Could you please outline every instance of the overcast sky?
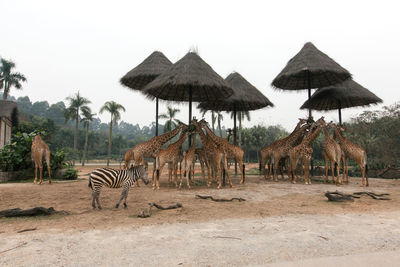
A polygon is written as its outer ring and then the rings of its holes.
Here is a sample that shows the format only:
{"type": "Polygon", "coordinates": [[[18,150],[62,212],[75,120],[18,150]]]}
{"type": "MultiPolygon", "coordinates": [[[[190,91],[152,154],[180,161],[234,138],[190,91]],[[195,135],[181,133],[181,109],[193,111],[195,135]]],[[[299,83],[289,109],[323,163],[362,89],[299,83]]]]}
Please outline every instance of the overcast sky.
{"type": "MultiPolygon", "coordinates": [[[[78,92],[92,101],[91,107],[96,114],[105,101],[114,100],[127,108],[121,119],[134,124],[149,125],[155,118],[155,103],[120,85],[119,80],[125,73],[140,63],[155,50],[163,52],[172,62],[176,62],[192,48],[197,48],[200,56],[223,78],[236,70],[273,102],[275,107],[251,112],[252,121],[244,124],[250,126],[258,124],[271,125],[280,124],[290,131],[294,127],[299,117],[306,117],[307,112],[298,109],[307,98],[307,91],[293,92],[274,90],[270,85],[273,79],[308,40],[352,73],[355,80],[384,100],[383,105],[390,105],[400,100],[399,80],[400,74],[400,5],[393,1],[196,1],[53,1],[0,1],[2,24],[0,42],[0,56],[14,61],[17,65],[16,70],[23,73],[28,79],[21,92],[12,89],[11,94],[17,97],[28,95],[32,101],[46,100],[52,104],[78,92]]],[[[364,108],[344,109],[342,114],[345,121],[362,112],[364,108]]],[[[329,120],[337,120],[337,110],[326,113],[315,113],[314,118],[323,114],[329,120]]],[[[180,105],[180,119],[187,121],[188,105],[180,105]]],[[[226,114],[223,124],[229,127],[233,125],[226,114]]],[[[166,111],[166,104],[161,104],[160,112],[166,111]]],[[[102,114],[100,118],[108,121],[109,116],[102,114]]],[[[371,108],[379,109],[381,105],[371,108]]]]}

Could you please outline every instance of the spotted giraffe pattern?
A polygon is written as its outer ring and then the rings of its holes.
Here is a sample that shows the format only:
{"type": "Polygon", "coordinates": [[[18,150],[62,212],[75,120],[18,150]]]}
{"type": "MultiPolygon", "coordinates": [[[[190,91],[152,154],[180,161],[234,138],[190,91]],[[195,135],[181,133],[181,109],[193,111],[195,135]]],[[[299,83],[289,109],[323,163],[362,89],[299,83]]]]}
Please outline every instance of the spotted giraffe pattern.
{"type": "Polygon", "coordinates": [[[49,182],[51,185],[51,180],[50,159],[50,150],[47,144],[41,139],[40,135],[36,135],[33,140],[32,142],[31,149],[31,156],[35,166],[35,173],[34,184],[38,183],[37,182],[37,169],[39,168],[40,175],[40,179],[39,184],[42,184],[43,180],[43,161],[42,163],[43,157],[44,157],[46,161],[48,172],[49,178],[49,182]]]}
{"type": "Polygon", "coordinates": [[[177,173],[178,163],[180,163],[182,159],[182,145],[186,138],[188,134],[187,130],[183,130],[180,135],[179,139],[174,143],[170,144],[166,149],[160,150],[156,157],[157,172],[157,176],[153,183],[153,189],[159,189],[160,185],[159,184],[159,177],[161,174],[164,166],[167,162],[169,165],[169,172],[168,185],[169,187],[172,179],[172,172],[174,172],[174,183],[177,188],[177,173]]]}
{"type": "MultiPolygon", "coordinates": [[[[267,179],[265,167],[268,161],[268,177],[269,179],[271,175],[272,163],[272,158],[273,152],[276,148],[277,147],[284,145],[296,132],[300,130],[301,126],[305,124],[308,120],[299,118],[299,121],[296,126],[292,133],[288,136],[284,138],[277,140],[273,143],[269,145],[262,148],[260,152],[262,160],[261,161],[261,170],[260,175],[264,173],[264,179],[267,179]]],[[[283,168],[281,168],[281,172],[282,178],[283,180],[283,168]]],[[[280,167],[283,167],[284,163],[283,161],[283,164],[280,164],[280,167]]],[[[282,161],[279,162],[282,163],[282,161]]]]}
{"type": "Polygon", "coordinates": [[[227,159],[235,159],[237,162],[239,166],[241,174],[241,177],[240,184],[244,184],[243,165],[243,161],[244,151],[238,146],[233,145],[231,144],[225,139],[221,137],[216,136],[211,130],[204,119],[203,119],[198,123],[202,126],[201,127],[205,129],[207,134],[217,146],[226,152],[227,159]]]}
{"type": "MultiPolygon", "coordinates": [[[[340,184],[340,174],[339,176],[340,168],[340,164],[342,155],[342,151],[339,144],[337,143],[333,137],[329,132],[328,127],[325,122],[323,119],[321,122],[322,130],[324,131],[325,139],[323,145],[322,155],[325,163],[325,182],[328,183],[328,164],[330,160],[332,178],[332,182],[336,182],[336,185],[340,184]],[[335,177],[335,168],[337,172],[336,180],[335,177]]],[[[327,125],[329,125],[333,122],[331,122],[327,125]]]]}
{"type": "Polygon", "coordinates": [[[353,143],[342,135],[342,131],[345,129],[335,124],[331,124],[334,130],[334,137],[336,137],[343,152],[342,154],[343,158],[343,180],[346,179],[346,183],[348,183],[348,163],[349,159],[354,159],[359,166],[361,170],[362,176],[362,186],[369,186],[368,177],[366,173],[367,163],[367,155],[365,150],[359,145],[353,143]]]}
{"type": "MultiPolygon", "coordinates": [[[[227,170],[227,158],[224,151],[214,143],[210,137],[204,133],[200,125],[195,118],[192,123],[196,126],[197,132],[198,132],[205,151],[206,159],[208,162],[208,166],[207,170],[208,174],[207,185],[211,187],[211,178],[210,169],[212,169],[214,173],[218,178],[218,189],[222,189],[222,173],[223,169],[227,170]]],[[[232,184],[228,173],[226,170],[226,175],[228,183],[232,188],[232,184]]]]}
{"type": "Polygon", "coordinates": [[[312,144],[319,134],[321,130],[321,122],[324,118],[322,117],[312,124],[310,129],[306,137],[302,140],[300,144],[291,149],[289,153],[291,170],[292,183],[296,183],[295,171],[299,162],[303,162],[304,168],[305,184],[311,184],[310,170],[309,169],[313,151],[312,144]]]}

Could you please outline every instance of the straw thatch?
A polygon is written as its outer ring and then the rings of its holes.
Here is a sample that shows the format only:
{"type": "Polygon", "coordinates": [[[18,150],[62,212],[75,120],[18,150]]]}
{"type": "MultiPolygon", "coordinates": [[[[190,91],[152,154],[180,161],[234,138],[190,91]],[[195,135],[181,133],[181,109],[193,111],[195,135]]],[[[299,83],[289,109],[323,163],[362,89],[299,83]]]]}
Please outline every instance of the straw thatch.
{"type": "Polygon", "coordinates": [[[13,118],[12,117],[13,112],[16,112],[13,110],[17,109],[17,103],[12,101],[4,100],[0,100],[0,117],[5,117],[9,119],[13,118]]]}
{"type": "Polygon", "coordinates": [[[161,52],[155,51],[140,64],[136,67],[123,76],[120,80],[121,84],[135,90],[141,90],[149,83],[171,66],[172,66],[172,62],[161,52]]]}
{"type": "MultiPolygon", "coordinates": [[[[342,108],[347,108],[359,106],[367,106],[373,104],[382,103],[382,100],[373,93],[356,82],[351,79],[349,79],[344,82],[332,86],[324,87],[319,89],[312,95],[311,100],[311,109],[318,110],[330,110],[342,108]]],[[[301,107],[301,109],[309,109],[309,99],[301,107]]]]}
{"type": "Polygon", "coordinates": [[[288,90],[298,90],[312,88],[319,88],[339,83],[351,77],[351,74],[332,59],[318,49],[310,42],[307,42],[304,46],[297,55],[296,55],[288,62],[286,66],[273,81],[272,85],[277,88],[288,90]],[[310,78],[310,87],[308,83],[308,75],[310,78]]]}
{"type": "Polygon", "coordinates": [[[144,92],[151,98],[157,97],[164,100],[183,101],[189,101],[189,92],[192,91],[192,101],[199,102],[229,97],[233,92],[227,83],[205,62],[195,53],[190,52],[174,64],[144,88],[144,92]]]}
{"type": "Polygon", "coordinates": [[[229,84],[233,90],[233,95],[225,99],[212,101],[208,102],[203,102],[198,105],[198,108],[206,110],[225,111],[246,111],[255,110],[263,108],[267,106],[274,106],[272,102],[266,97],[256,88],[237,72],[233,72],[224,80],[229,84]]]}

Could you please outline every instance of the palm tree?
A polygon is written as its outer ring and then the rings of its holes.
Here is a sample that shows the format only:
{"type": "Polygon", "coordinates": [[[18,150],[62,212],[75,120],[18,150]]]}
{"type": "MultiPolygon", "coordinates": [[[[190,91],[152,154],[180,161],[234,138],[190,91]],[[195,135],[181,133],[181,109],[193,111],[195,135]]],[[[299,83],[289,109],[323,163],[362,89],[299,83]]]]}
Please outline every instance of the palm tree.
{"type": "MultiPolygon", "coordinates": [[[[211,111],[211,123],[213,132],[215,133],[215,123],[217,119],[217,116],[216,116],[214,111],[212,109],[211,111]]],[[[205,110],[201,109],[202,115],[203,119],[205,115],[209,110],[205,110]]]]}
{"type": "MultiPolygon", "coordinates": [[[[249,111],[239,111],[235,113],[238,119],[239,123],[238,135],[239,143],[238,141],[239,146],[241,145],[242,137],[241,132],[242,134],[242,122],[246,117],[247,121],[249,121],[251,120],[249,111]]],[[[231,113],[231,118],[233,118],[234,114],[233,110],[231,113]]]]}
{"type": "Polygon", "coordinates": [[[223,119],[223,117],[222,113],[218,111],[217,113],[216,111],[216,115],[218,124],[219,134],[221,138],[222,136],[222,134],[221,123],[223,119]]]}
{"type": "Polygon", "coordinates": [[[112,126],[114,122],[116,125],[121,118],[120,110],[124,111],[125,113],[125,108],[120,104],[117,103],[113,101],[108,101],[100,108],[100,113],[102,113],[105,111],[109,112],[111,114],[110,127],[109,136],[108,149],[107,166],[109,166],[110,157],[111,157],[112,137],[112,126]]]}
{"type": "Polygon", "coordinates": [[[164,133],[168,132],[174,129],[176,126],[178,122],[179,121],[175,119],[175,117],[180,111],[180,109],[176,109],[171,107],[172,106],[168,106],[167,109],[167,113],[161,114],[160,113],[159,118],[164,119],[168,119],[164,126],[164,133]]]}
{"type": "Polygon", "coordinates": [[[84,166],[86,158],[88,147],[88,142],[89,126],[90,122],[92,122],[96,114],[94,112],[92,115],[90,108],[87,110],[85,110],[81,113],[83,113],[83,117],[81,120],[81,121],[86,129],[85,140],[84,149],[83,153],[82,166],[84,166]]]}
{"type": "Polygon", "coordinates": [[[21,89],[22,87],[21,82],[26,82],[26,77],[22,74],[18,72],[12,72],[12,69],[15,68],[15,63],[11,61],[8,61],[2,58],[0,60],[1,63],[0,68],[0,90],[4,88],[3,96],[3,100],[6,100],[9,94],[10,89],[13,85],[16,89],[21,89]]]}
{"type": "Polygon", "coordinates": [[[86,105],[92,103],[87,98],[81,97],[79,91],[78,92],[75,96],[66,98],[69,103],[69,105],[64,114],[66,121],[71,120],[75,120],[74,142],[73,155],[73,165],[75,165],[75,159],[77,144],[78,139],[78,135],[79,117],[80,111],[90,113],[90,108],[86,105]]]}

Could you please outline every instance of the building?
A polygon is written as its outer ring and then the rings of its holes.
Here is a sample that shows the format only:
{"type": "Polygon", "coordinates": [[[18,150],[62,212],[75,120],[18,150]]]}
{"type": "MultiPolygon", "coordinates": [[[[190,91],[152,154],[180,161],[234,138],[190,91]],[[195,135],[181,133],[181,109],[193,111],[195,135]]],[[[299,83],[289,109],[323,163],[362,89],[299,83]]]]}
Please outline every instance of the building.
{"type": "Polygon", "coordinates": [[[10,140],[11,136],[12,118],[17,116],[17,103],[12,101],[2,100],[0,100],[0,149],[4,147],[10,140]],[[14,117],[13,115],[14,112],[14,117]]]}

